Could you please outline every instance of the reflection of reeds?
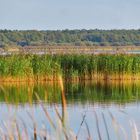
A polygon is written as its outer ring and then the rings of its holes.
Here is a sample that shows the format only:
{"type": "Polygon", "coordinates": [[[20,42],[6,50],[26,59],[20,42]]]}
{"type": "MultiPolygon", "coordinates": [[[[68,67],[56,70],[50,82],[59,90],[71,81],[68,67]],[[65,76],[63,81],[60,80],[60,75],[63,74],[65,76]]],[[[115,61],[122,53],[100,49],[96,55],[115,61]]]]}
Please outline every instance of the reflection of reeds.
{"type": "MultiPolygon", "coordinates": [[[[77,132],[77,134],[76,134],[65,125],[65,121],[67,108],[67,104],[65,94],[63,83],[64,83],[62,76],[59,75],[59,85],[61,89],[62,110],[62,114],[59,112],[58,108],[55,104],[54,106],[54,110],[56,115],[58,119],[59,120],[55,123],[48,111],[42,102],[40,96],[39,98],[39,94],[35,93],[35,95],[39,104],[40,104],[43,111],[47,120],[48,120],[49,124],[51,127],[53,132],[51,133],[48,131],[46,127],[40,128],[38,128],[37,122],[31,112],[27,112],[28,116],[32,122],[33,126],[32,128],[31,126],[32,133],[29,132],[29,123],[27,126],[25,121],[20,118],[18,119],[20,119],[22,123],[21,122],[20,124],[18,120],[14,121],[16,120],[11,121],[11,125],[13,122],[13,128],[9,127],[8,127],[7,123],[3,122],[0,127],[0,137],[4,140],[31,140],[29,139],[36,140],[41,140],[39,139],[48,140],[55,139],[74,140],[80,140],[80,133],[83,125],[84,123],[87,131],[87,140],[91,140],[92,138],[91,132],[88,121],[86,121],[87,119],[87,114],[84,115],[81,122],[77,132]]],[[[124,139],[127,140],[127,134],[122,126],[120,125],[115,117],[112,112],[109,112],[110,117],[112,121],[112,125],[115,130],[116,134],[116,136],[119,140],[121,138],[120,135],[124,134],[124,139]]],[[[130,120],[130,124],[132,133],[132,140],[139,140],[139,134],[138,129],[135,122],[130,120]]],[[[98,112],[94,110],[95,120],[97,133],[99,140],[103,140],[103,138],[101,134],[99,117],[97,113],[98,112]]],[[[104,123],[106,135],[108,140],[114,139],[110,136],[108,125],[106,120],[109,119],[105,117],[104,113],[102,113],[102,119],[104,123]]],[[[5,99],[8,103],[8,99],[5,93],[5,99]]],[[[44,123],[43,127],[46,124],[44,123]]]]}
{"type": "MultiPolygon", "coordinates": [[[[123,82],[114,82],[97,81],[99,82],[93,81],[84,82],[76,83],[67,83],[63,80],[64,86],[64,91],[70,94],[67,94],[67,99],[63,100],[64,104],[62,104],[62,107],[65,108],[65,104],[70,103],[68,104],[73,104],[77,103],[79,99],[81,104],[85,104],[87,101],[92,104],[96,102],[100,102],[102,101],[106,103],[106,104],[110,104],[112,101],[116,103],[120,102],[121,104],[125,104],[131,102],[132,102],[137,99],[139,100],[140,94],[140,83],[128,83],[130,84],[123,82]],[[78,100],[75,100],[75,97],[76,95],[78,99],[78,100]],[[80,91],[82,94],[78,97],[80,91]],[[74,94],[75,96],[73,96],[73,92],[74,94]]],[[[11,104],[15,105],[24,104],[30,103],[28,104],[32,105],[32,103],[37,101],[37,99],[35,95],[35,93],[40,93],[38,94],[40,98],[40,99],[48,103],[54,103],[56,104],[62,102],[61,98],[66,96],[64,96],[60,95],[65,92],[61,92],[62,89],[60,87],[60,82],[56,82],[52,84],[51,82],[45,82],[47,83],[39,84],[41,83],[31,84],[24,83],[17,85],[16,82],[14,86],[14,84],[8,85],[10,84],[4,85],[6,84],[0,84],[0,91],[1,95],[0,98],[0,102],[5,102],[11,105],[11,104]]]]}

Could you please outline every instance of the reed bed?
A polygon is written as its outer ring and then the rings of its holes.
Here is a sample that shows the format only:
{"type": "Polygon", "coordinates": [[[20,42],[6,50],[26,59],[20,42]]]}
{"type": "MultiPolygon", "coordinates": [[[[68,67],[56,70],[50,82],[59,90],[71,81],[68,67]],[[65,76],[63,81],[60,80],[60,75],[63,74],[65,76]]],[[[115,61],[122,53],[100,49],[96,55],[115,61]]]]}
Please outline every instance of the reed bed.
{"type": "Polygon", "coordinates": [[[20,81],[18,82],[23,81],[21,82],[27,81],[31,82],[38,81],[54,81],[59,80],[58,75],[62,74],[64,80],[70,81],[71,80],[86,80],[84,79],[95,80],[99,79],[108,80],[140,80],[140,59],[139,55],[123,55],[119,54],[121,55],[40,55],[42,56],[34,55],[24,55],[4,56],[0,56],[0,81],[4,82],[11,81],[9,82],[20,81]]]}

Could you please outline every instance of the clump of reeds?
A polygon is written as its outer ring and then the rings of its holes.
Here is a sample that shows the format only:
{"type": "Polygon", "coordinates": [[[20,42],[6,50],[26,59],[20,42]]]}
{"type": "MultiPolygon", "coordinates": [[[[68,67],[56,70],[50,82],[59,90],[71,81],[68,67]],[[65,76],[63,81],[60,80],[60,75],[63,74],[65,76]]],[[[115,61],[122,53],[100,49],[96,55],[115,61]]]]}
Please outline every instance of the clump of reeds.
{"type": "Polygon", "coordinates": [[[68,80],[94,79],[115,80],[115,79],[122,80],[139,80],[140,78],[140,59],[139,55],[86,55],[82,55],[77,55],[44,55],[40,56],[36,55],[24,55],[4,56],[0,56],[0,81],[38,81],[59,80],[57,76],[58,74],[62,73],[63,77],[63,79],[68,80]]]}

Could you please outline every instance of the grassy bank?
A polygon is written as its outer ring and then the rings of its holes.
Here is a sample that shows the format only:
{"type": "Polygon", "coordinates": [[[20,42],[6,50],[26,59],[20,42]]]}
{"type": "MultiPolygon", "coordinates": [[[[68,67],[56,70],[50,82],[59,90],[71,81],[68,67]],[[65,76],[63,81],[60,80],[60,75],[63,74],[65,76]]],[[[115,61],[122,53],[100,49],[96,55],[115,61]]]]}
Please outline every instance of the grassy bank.
{"type": "Polygon", "coordinates": [[[83,80],[88,79],[93,80],[91,79],[118,80],[139,80],[140,78],[140,56],[138,55],[52,55],[54,56],[48,55],[44,55],[40,56],[34,55],[16,55],[12,56],[1,56],[0,59],[0,81],[51,81],[58,80],[58,75],[63,75],[64,80],[83,80]]]}

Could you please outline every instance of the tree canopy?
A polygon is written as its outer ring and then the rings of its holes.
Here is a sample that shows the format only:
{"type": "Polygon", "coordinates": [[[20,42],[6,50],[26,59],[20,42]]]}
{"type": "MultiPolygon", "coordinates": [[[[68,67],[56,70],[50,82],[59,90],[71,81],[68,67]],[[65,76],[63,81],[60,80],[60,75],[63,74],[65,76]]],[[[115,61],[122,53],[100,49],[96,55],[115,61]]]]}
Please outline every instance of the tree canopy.
{"type": "Polygon", "coordinates": [[[0,30],[0,47],[11,46],[9,45],[27,46],[32,45],[30,46],[49,45],[71,45],[80,46],[84,45],[89,46],[124,46],[131,45],[140,46],[140,30],[97,30],[99,29],[91,30],[86,30],[82,29],[84,30],[67,30],[47,31],[43,31],[31,30],[23,31],[13,30],[15,31],[7,30],[0,30]]]}

